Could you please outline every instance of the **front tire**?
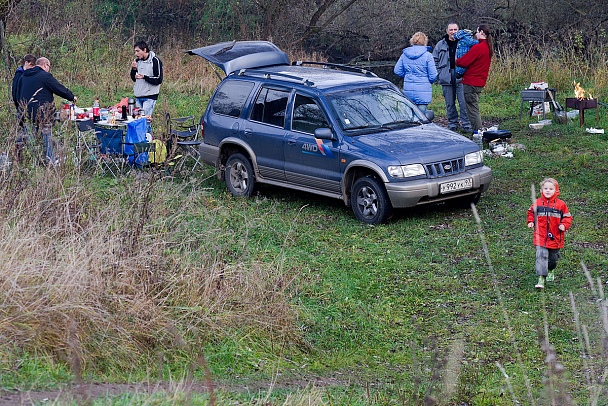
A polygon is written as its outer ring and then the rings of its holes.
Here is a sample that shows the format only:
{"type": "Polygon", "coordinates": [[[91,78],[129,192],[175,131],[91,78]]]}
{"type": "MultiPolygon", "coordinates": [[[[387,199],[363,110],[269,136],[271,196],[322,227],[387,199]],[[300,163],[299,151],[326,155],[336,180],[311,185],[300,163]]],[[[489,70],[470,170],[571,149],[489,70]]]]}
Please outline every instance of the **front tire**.
{"type": "Polygon", "coordinates": [[[253,191],[255,183],[252,165],[248,159],[243,155],[239,153],[235,153],[228,158],[226,165],[224,179],[228,189],[233,196],[238,197],[250,197],[253,191]]]}
{"type": "Polygon", "coordinates": [[[366,176],[358,179],[354,184],[351,194],[351,207],[357,219],[368,224],[379,224],[384,222],[392,215],[393,209],[383,184],[375,178],[370,176],[366,176]]]}

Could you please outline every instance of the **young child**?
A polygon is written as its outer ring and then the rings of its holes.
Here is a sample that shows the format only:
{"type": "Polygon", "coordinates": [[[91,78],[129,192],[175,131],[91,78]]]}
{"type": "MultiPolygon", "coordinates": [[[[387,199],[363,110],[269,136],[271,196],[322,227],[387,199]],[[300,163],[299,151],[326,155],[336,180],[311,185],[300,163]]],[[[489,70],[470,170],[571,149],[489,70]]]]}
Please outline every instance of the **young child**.
{"type": "Polygon", "coordinates": [[[534,286],[538,289],[543,289],[545,285],[545,280],[550,281],[554,281],[554,275],[553,271],[556,267],[560,254],[560,249],[564,247],[564,235],[571,225],[572,221],[572,217],[566,204],[558,197],[560,193],[558,182],[552,178],[546,178],[540,183],[541,193],[541,197],[537,199],[527,211],[528,228],[534,228],[533,244],[536,246],[536,274],[539,276],[538,283],[534,286]]]}
{"type": "MultiPolygon", "coordinates": [[[[460,58],[469,51],[472,46],[480,42],[474,38],[471,30],[463,29],[464,30],[459,30],[454,34],[454,38],[458,41],[456,51],[456,59],[460,58]]],[[[456,66],[455,70],[457,78],[461,78],[466,70],[464,67],[456,66]]]]}

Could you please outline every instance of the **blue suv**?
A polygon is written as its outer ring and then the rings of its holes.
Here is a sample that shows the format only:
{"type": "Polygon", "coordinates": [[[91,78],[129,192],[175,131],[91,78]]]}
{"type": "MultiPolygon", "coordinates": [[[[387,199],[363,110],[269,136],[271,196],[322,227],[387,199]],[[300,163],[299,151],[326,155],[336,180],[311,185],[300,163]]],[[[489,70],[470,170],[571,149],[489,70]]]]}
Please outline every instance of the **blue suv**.
{"type": "Polygon", "coordinates": [[[200,151],[202,161],[218,168],[218,174],[234,196],[250,196],[257,182],[275,185],[340,199],[351,208],[358,220],[371,224],[382,223],[390,217],[395,209],[445,201],[464,206],[479,200],[481,193],[487,190],[492,180],[491,169],[483,165],[483,155],[478,146],[467,138],[432,123],[433,111],[423,113],[393,84],[368,71],[347,66],[313,62],[289,62],[288,56],[272,43],[263,41],[233,41],[187,51],[192,55],[199,55],[222,69],[226,75],[214,93],[201,120],[203,141],[200,151]]]}

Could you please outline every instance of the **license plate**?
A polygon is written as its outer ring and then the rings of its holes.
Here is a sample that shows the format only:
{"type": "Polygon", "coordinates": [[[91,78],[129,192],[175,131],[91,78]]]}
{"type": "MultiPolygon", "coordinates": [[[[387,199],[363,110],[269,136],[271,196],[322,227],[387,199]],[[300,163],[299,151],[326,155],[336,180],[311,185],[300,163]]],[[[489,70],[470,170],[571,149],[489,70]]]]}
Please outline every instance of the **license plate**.
{"type": "Polygon", "coordinates": [[[471,178],[467,178],[461,180],[440,184],[440,193],[444,194],[445,193],[449,193],[454,192],[460,190],[469,189],[473,187],[471,178]]]}

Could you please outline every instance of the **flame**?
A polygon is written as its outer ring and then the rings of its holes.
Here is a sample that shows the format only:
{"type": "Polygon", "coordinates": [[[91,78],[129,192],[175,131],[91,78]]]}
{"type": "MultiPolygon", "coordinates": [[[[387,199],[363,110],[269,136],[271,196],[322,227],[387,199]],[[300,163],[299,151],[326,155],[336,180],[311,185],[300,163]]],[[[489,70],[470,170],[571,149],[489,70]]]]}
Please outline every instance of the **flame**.
{"type": "Polygon", "coordinates": [[[593,97],[589,93],[585,91],[585,89],[580,86],[580,82],[578,82],[574,81],[573,83],[575,88],[574,89],[575,98],[579,100],[588,99],[592,99],[593,97]],[[587,93],[587,97],[585,97],[585,93],[587,93]]]}

